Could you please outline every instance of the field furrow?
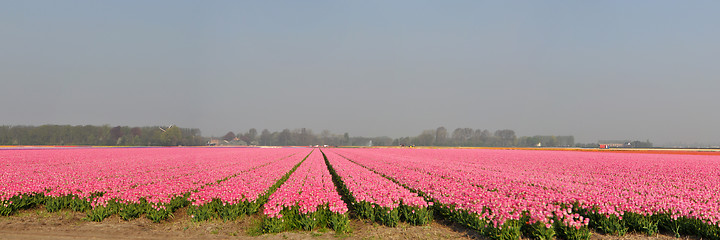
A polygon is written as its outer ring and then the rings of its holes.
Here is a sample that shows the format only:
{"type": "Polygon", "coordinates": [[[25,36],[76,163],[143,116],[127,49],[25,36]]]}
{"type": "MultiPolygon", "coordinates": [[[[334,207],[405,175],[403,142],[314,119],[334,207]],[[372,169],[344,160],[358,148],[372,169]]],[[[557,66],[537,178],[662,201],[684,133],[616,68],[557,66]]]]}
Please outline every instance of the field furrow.
{"type": "Polygon", "coordinates": [[[416,193],[414,193],[385,178],[334,153],[327,152],[326,159],[328,165],[331,173],[337,180],[335,181],[345,193],[351,204],[351,208],[357,217],[361,218],[373,220],[389,226],[397,226],[398,221],[403,221],[418,225],[427,224],[432,218],[432,214],[428,207],[428,203],[416,193]]]}
{"type": "Polygon", "coordinates": [[[307,158],[294,172],[285,183],[270,196],[264,207],[264,213],[266,217],[263,228],[267,232],[276,232],[295,229],[311,230],[320,227],[327,227],[339,232],[345,232],[348,226],[347,206],[342,200],[336,189],[321,152],[317,150],[311,153],[307,158]]]}

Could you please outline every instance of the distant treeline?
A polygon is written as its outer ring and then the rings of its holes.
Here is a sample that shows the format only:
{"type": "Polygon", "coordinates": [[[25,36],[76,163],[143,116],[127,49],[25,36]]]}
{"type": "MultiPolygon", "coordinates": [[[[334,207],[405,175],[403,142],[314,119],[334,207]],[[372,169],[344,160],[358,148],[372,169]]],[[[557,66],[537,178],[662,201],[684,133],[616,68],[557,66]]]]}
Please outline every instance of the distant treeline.
{"type": "Polygon", "coordinates": [[[467,128],[456,128],[451,132],[442,126],[434,130],[426,130],[415,136],[392,138],[384,136],[376,137],[351,136],[347,133],[337,135],[325,129],[316,135],[311,129],[301,128],[292,130],[288,129],[272,132],[266,129],[259,132],[254,128],[242,133],[229,132],[220,138],[208,138],[201,136],[200,130],[196,128],[181,128],[176,126],[164,127],[160,126],[146,127],[111,126],[107,125],[100,126],[86,125],[82,126],[60,125],[44,125],[40,126],[0,126],[0,145],[86,145],[123,146],[196,146],[209,144],[216,145],[305,146],[315,145],[346,146],[448,146],[473,147],[597,147],[597,144],[575,144],[573,136],[527,136],[517,137],[515,132],[509,129],[497,130],[492,132],[488,130],[467,128]]]}
{"type": "Polygon", "coordinates": [[[426,130],[417,136],[410,137],[392,138],[384,136],[380,137],[367,137],[351,136],[347,133],[341,134],[334,134],[327,130],[323,130],[320,134],[316,134],[311,130],[304,128],[292,130],[288,129],[272,132],[266,129],[262,130],[259,134],[255,127],[243,133],[229,132],[217,140],[217,144],[261,145],[272,146],[298,146],[319,145],[342,146],[445,146],[478,147],[570,147],[575,146],[574,136],[545,136],[517,137],[513,130],[505,129],[492,132],[482,129],[458,128],[450,132],[442,126],[434,130],[426,130]]]}
{"type": "Polygon", "coordinates": [[[517,137],[514,130],[507,129],[497,130],[493,132],[485,129],[457,128],[450,132],[444,127],[439,127],[434,130],[425,130],[419,136],[401,138],[397,139],[397,143],[404,145],[429,146],[449,146],[472,147],[535,147],[539,146],[544,147],[571,147],[575,145],[574,136],[545,136],[517,137]]]}
{"type": "Polygon", "coordinates": [[[228,132],[222,138],[211,139],[211,143],[214,140],[219,144],[257,145],[270,146],[303,146],[318,145],[341,146],[367,146],[372,141],[372,146],[389,146],[393,144],[393,139],[389,137],[351,137],[348,133],[340,134],[334,134],[327,130],[323,130],[319,134],[315,134],[312,130],[304,128],[294,129],[295,130],[286,129],[271,132],[267,128],[259,132],[254,128],[250,128],[247,132],[241,133],[228,132]]]}
{"type": "Polygon", "coordinates": [[[99,126],[87,125],[82,126],[60,125],[43,125],[41,126],[0,126],[0,145],[92,145],[115,146],[174,146],[183,145],[187,146],[200,145],[206,145],[206,140],[201,135],[200,130],[195,128],[181,128],[176,126],[164,127],[155,126],[153,127],[136,127],[120,126],[112,127],[108,125],[99,126]]]}

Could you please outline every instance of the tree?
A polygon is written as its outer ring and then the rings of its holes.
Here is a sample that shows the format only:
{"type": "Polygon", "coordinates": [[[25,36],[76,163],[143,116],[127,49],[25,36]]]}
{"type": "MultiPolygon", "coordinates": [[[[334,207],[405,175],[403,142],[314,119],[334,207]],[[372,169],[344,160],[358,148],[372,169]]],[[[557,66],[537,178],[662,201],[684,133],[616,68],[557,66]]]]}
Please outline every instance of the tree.
{"type": "Polygon", "coordinates": [[[0,145],[12,145],[12,138],[10,128],[9,126],[0,126],[0,145]]]}
{"type": "Polygon", "coordinates": [[[498,130],[495,132],[495,136],[499,138],[500,142],[500,146],[507,147],[516,145],[515,144],[516,136],[514,131],[509,129],[505,129],[503,130],[498,130]]]}
{"type": "Polygon", "coordinates": [[[448,133],[446,128],[442,126],[436,129],[435,140],[435,145],[440,146],[444,146],[447,140],[447,135],[448,133]]]}
{"type": "Polygon", "coordinates": [[[325,129],[326,130],[322,130],[320,134],[320,144],[327,145],[329,145],[331,142],[332,134],[329,130],[325,129]]]}
{"type": "Polygon", "coordinates": [[[10,132],[3,135],[0,130],[0,141],[6,144],[31,145],[144,145],[174,145],[178,144],[189,145],[200,145],[204,144],[204,140],[200,134],[199,129],[190,129],[177,127],[168,134],[163,134],[163,130],[157,127],[133,127],[121,126],[111,127],[107,125],[99,126],[86,125],[82,126],[58,125],[44,125],[40,126],[16,126],[0,128],[1,130],[10,132]],[[178,134],[173,131],[179,130],[181,138],[177,138],[178,134]],[[183,139],[186,136],[193,141],[183,139]]]}
{"type": "Polygon", "coordinates": [[[163,132],[164,144],[162,145],[171,146],[175,146],[179,144],[182,139],[182,133],[179,127],[173,126],[169,128],[165,130],[167,131],[163,132]]]}
{"type": "Polygon", "coordinates": [[[380,136],[382,137],[375,137],[371,139],[373,144],[373,146],[388,146],[392,145],[393,141],[393,139],[389,137],[385,136],[380,136]]]}
{"type": "Polygon", "coordinates": [[[134,136],[141,136],[142,134],[142,129],[138,127],[133,127],[131,130],[131,134],[134,136]]]}
{"type": "Polygon", "coordinates": [[[111,144],[108,142],[112,141],[110,138],[110,126],[106,124],[96,129],[96,133],[98,137],[96,143],[93,144],[96,145],[112,145],[115,143],[111,144]]]}
{"type": "Polygon", "coordinates": [[[272,135],[268,129],[263,129],[261,133],[260,138],[261,145],[266,146],[272,145],[272,135]]]}
{"type": "Polygon", "coordinates": [[[231,131],[229,131],[229,132],[225,134],[222,138],[223,140],[227,141],[231,141],[235,139],[236,135],[231,131]]]}
{"type": "Polygon", "coordinates": [[[640,141],[633,141],[630,143],[631,147],[636,148],[649,148],[653,147],[653,144],[652,144],[649,140],[649,139],[644,142],[640,141]]]}
{"type": "MultiPolygon", "coordinates": [[[[519,138],[518,143],[519,146],[528,147],[535,147],[539,145],[537,144],[542,144],[542,138],[541,140],[540,136],[534,136],[532,137],[523,137],[519,138]]],[[[541,146],[545,146],[547,145],[543,145],[541,146]]]]}
{"type": "Polygon", "coordinates": [[[452,138],[455,145],[463,146],[467,146],[470,139],[471,138],[474,131],[470,128],[457,128],[453,131],[452,136],[452,138]]]}
{"type": "Polygon", "coordinates": [[[312,132],[311,131],[306,129],[307,128],[301,128],[298,134],[298,145],[302,145],[302,146],[306,145],[310,145],[312,132]]]}
{"type": "Polygon", "coordinates": [[[290,143],[291,145],[291,139],[292,135],[290,130],[288,129],[283,129],[278,135],[278,144],[284,146],[289,146],[290,143]]]}
{"type": "Polygon", "coordinates": [[[181,130],[182,138],[181,142],[178,144],[185,145],[191,145],[193,146],[198,145],[202,145],[206,144],[206,142],[204,138],[203,138],[201,134],[200,129],[194,128],[178,128],[181,130]]]}
{"type": "Polygon", "coordinates": [[[469,141],[471,143],[468,145],[473,146],[482,146],[484,142],[483,136],[483,132],[481,129],[477,129],[475,130],[474,130],[469,141]]]}
{"type": "Polygon", "coordinates": [[[415,145],[422,146],[432,146],[433,142],[435,138],[435,131],[431,130],[425,130],[425,131],[416,137],[413,142],[415,145]]]}
{"type": "Polygon", "coordinates": [[[257,135],[257,130],[254,128],[250,128],[252,129],[249,129],[246,135],[248,140],[249,145],[252,142],[256,141],[257,135]]]}
{"type": "Polygon", "coordinates": [[[351,146],[352,145],[350,139],[349,133],[345,132],[343,136],[343,144],[349,146],[351,146]]]}
{"type": "Polygon", "coordinates": [[[110,129],[110,135],[111,141],[114,141],[116,145],[119,144],[120,140],[120,138],[122,138],[124,134],[121,126],[117,126],[110,129]]]}
{"type": "Polygon", "coordinates": [[[355,137],[351,137],[351,142],[352,142],[354,146],[371,146],[372,139],[365,137],[353,136],[355,137]]]}
{"type": "Polygon", "coordinates": [[[156,128],[152,132],[152,137],[149,145],[160,146],[165,145],[166,140],[165,137],[165,136],[162,131],[156,128]]]}
{"type": "Polygon", "coordinates": [[[397,139],[396,138],[393,142],[393,146],[394,145],[400,146],[399,145],[407,146],[411,144],[411,138],[409,137],[402,137],[397,139]]]}
{"type": "Polygon", "coordinates": [[[564,147],[568,147],[573,146],[575,145],[574,138],[575,137],[571,135],[569,136],[557,136],[557,141],[558,146],[564,147]]]}

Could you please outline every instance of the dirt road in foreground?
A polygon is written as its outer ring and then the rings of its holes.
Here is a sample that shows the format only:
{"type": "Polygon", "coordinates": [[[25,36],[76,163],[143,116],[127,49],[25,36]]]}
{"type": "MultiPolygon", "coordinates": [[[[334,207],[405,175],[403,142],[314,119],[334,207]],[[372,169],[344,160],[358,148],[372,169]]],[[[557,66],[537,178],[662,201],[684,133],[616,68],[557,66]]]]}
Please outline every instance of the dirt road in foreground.
{"type": "MultiPolygon", "coordinates": [[[[122,220],[117,216],[113,216],[99,223],[83,220],[84,214],[65,210],[53,213],[49,213],[43,209],[23,210],[13,216],[5,217],[0,217],[0,239],[17,239],[21,240],[38,239],[57,239],[61,240],[72,239],[486,239],[473,230],[439,220],[427,226],[414,226],[403,224],[395,228],[387,227],[359,220],[351,220],[351,233],[341,234],[336,234],[331,230],[319,230],[308,232],[289,232],[274,234],[257,235],[260,218],[256,216],[245,217],[236,221],[230,221],[226,222],[219,220],[204,222],[192,222],[189,217],[185,215],[185,209],[180,209],[170,221],[159,223],[152,223],[149,219],[141,218],[129,221],[122,220]]],[[[595,233],[591,239],[675,239],[669,236],[663,235],[650,237],[634,234],[619,238],[595,233]]]]}

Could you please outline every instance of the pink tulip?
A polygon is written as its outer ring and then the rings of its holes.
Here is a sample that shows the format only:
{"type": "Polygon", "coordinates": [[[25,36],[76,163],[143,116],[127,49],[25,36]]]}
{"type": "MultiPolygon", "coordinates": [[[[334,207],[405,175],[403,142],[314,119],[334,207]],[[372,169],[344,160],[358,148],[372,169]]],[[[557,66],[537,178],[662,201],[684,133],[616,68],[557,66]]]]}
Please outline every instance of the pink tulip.
{"type": "Polygon", "coordinates": [[[339,195],[336,191],[323,157],[319,150],[314,150],[307,158],[296,170],[284,184],[273,194],[269,198],[264,208],[276,209],[272,212],[265,212],[268,217],[272,217],[284,209],[297,206],[301,214],[309,214],[317,211],[321,208],[326,208],[333,213],[344,214],[348,211],[347,207],[339,195]]]}
{"type": "Polygon", "coordinates": [[[559,209],[559,205],[576,203],[585,209],[599,208],[598,213],[621,217],[626,211],[647,215],[668,212],[678,212],[687,217],[718,221],[720,214],[717,207],[720,203],[720,173],[719,156],[583,152],[561,151],[495,150],[467,149],[329,149],[325,152],[332,152],[379,173],[388,176],[413,189],[421,191],[443,204],[454,205],[458,209],[469,211],[500,225],[505,221],[522,217],[522,212],[527,212],[534,222],[550,222],[552,217],[557,216],[570,226],[586,226],[590,219],[582,219],[569,208],[559,209]],[[488,216],[485,209],[490,210],[493,214],[488,216]]]}

